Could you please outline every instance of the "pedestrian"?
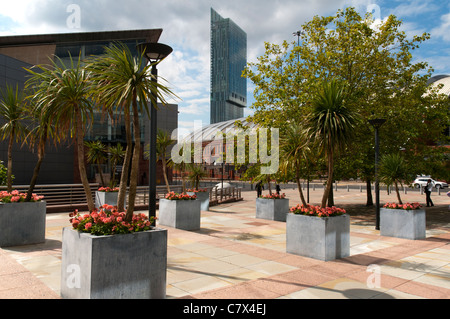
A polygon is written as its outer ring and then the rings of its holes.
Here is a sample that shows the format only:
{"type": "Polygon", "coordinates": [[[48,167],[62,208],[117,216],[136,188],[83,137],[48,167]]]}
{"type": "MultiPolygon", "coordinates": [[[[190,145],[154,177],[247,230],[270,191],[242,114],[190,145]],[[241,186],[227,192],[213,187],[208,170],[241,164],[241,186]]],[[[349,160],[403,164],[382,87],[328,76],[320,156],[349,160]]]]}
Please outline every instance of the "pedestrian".
{"type": "Polygon", "coordinates": [[[279,184],[276,184],[276,191],[277,195],[281,195],[280,194],[281,189],[279,184]]]}
{"type": "Polygon", "coordinates": [[[263,187],[261,181],[260,181],[256,184],[257,198],[258,198],[262,195],[262,191],[263,187]]]}
{"type": "Polygon", "coordinates": [[[435,206],[434,205],[431,199],[431,194],[434,184],[431,180],[432,179],[428,179],[427,183],[425,187],[426,201],[426,205],[427,207],[431,206],[435,206]]]}

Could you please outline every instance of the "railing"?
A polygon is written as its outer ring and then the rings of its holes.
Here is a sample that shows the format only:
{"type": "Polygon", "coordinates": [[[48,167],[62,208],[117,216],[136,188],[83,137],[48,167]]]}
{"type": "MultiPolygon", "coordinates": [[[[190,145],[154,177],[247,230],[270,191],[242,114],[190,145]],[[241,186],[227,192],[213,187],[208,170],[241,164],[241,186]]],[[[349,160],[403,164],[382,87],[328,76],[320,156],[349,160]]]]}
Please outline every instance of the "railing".
{"type": "MultiPolygon", "coordinates": [[[[77,208],[82,209],[87,208],[85,191],[82,184],[56,184],[52,185],[36,185],[33,192],[39,195],[43,195],[48,207],[52,211],[63,210],[69,210],[77,208]]],[[[242,199],[241,194],[241,189],[235,187],[220,189],[216,187],[209,188],[210,194],[210,205],[213,206],[225,202],[234,201],[242,199]]],[[[138,186],[135,203],[136,207],[148,206],[149,190],[149,186],[138,186]]],[[[156,189],[156,195],[157,199],[164,198],[167,192],[166,186],[159,185],[156,189]]],[[[25,193],[28,189],[29,185],[14,185],[14,190],[25,193]]],[[[92,194],[94,202],[95,200],[95,191],[101,186],[97,183],[89,184],[92,194]]],[[[182,192],[182,185],[171,185],[169,190],[178,193],[182,192]]],[[[0,186],[0,190],[6,190],[6,186],[0,186]]]]}

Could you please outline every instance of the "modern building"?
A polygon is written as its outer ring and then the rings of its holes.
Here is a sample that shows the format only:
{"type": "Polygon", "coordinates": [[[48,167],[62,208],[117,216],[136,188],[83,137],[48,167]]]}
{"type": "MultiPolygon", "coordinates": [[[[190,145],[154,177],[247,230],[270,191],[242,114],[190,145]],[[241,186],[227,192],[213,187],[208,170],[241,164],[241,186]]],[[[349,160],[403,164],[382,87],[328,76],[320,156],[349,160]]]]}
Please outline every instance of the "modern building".
{"type": "Polygon", "coordinates": [[[246,78],[242,77],[242,73],[247,63],[247,35],[242,29],[229,18],[222,18],[215,10],[211,8],[211,73],[210,124],[241,118],[244,116],[244,109],[247,104],[247,85],[246,78]]]}
{"type": "MultiPolygon", "coordinates": [[[[133,54],[138,54],[136,44],[144,42],[158,42],[163,29],[147,29],[140,30],[54,34],[10,36],[0,37],[0,88],[5,88],[7,84],[23,88],[28,73],[23,69],[40,64],[48,64],[53,57],[57,56],[64,62],[68,62],[71,55],[74,60],[79,58],[83,59],[89,56],[103,54],[104,47],[116,42],[120,42],[128,46],[133,54]]],[[[49,144],[39,175],[38,184],[63,184],[80,183],[76,151],[73,141],[68,141],[64,144],[56,146],[49,144]]],[[[125,126],[123,122],[114,123],[98,111],[94,115],[94,120],[93,124],[86,133],[85,140],[99,140],[108,145],[114,145],[119,143],[126,148],[125,126]]],[[[35,164],[37,160],[37,155],[31,152],[26,146],[16,143],[14,146],[13,157],[14,164],[13,168],[14,180],[14,185],[27,185],[30,181],[35,164]]],[[[160,105],[158,113],[158,128],[165,130],[170,133],[178,127],[178,106],[173,103],[164,107],[160,105]]],[[[146,114],[141,114],[142,139],[144,144],[149,144],[150,121],[146,114]]],[[[140,184],[148,185],[148,162],[142,154],[140,161],[140,184]]],[[[7,140],[0,142],[0,160],[7,161],[7,140]]],[[[87,164],[89,181],[96,182],[96,168],[92,165],[87,164]]],[[[164,183],[162,176],[162,171],[159,167],[157,182],[164,183]]],[[[103,164],[103,172],[109,172],[109,164],[103,164]]],[[[4,122],[0,118],[0,126],[4,122]]]]}

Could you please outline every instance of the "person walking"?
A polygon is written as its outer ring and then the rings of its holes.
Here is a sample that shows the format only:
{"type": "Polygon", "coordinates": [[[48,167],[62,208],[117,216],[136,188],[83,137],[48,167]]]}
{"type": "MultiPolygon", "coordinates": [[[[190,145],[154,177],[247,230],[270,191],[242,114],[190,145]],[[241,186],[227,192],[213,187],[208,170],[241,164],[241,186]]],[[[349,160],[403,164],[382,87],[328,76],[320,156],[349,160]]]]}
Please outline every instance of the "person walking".
{"type": "Polygon", "coordinates": [[[276,191],[277,195],[281,195],[280,194],[281,189],[279,184],[276,184],[276,191]]]}
{"type": "Polygon", "coordinates": [[[258,198],[262,195],[262,191],[263,187],[261,181],[256,184],[257,198],[258,198]]]}
{"type": "Polygon", "coordinates": [[[434,184],[431,180],[432,179],[428,179],[427,183],[425,187],[426,201],[426,205],[427,207],[434,206],[434,205],[431,199],[431,194],[434,184]]]}

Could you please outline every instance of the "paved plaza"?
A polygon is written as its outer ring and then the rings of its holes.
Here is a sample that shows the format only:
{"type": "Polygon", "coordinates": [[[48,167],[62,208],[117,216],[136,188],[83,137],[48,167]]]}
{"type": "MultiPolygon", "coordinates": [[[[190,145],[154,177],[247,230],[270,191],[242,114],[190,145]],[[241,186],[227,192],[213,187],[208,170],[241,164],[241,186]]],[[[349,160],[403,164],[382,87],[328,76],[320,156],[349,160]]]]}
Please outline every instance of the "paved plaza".
{"type": "MultiPolygon", "coordinates": [[[[185,231],[163,226],[168,230],[167,298],[226,299],[438,299],[450,299],[450,198],[444,193],[431,195],[436,207],[427,208],[427,238],[423,240],[410,240],[381,236],[375,228],[374,207],[369,210],[365,207],[366,193],[356,189],[335,191],[335,206],[347,208],[351,216],[350,243],[350,257],[326,262],[286,253],[285,249],[286,233],[286,223],[255,218],[255,191],[244,191],[242,201],[211,207],[209,211],[202,211],[201,231],[185,231]]],[[[42,244],[0,249],[0,299],[59,299],[61,269],[61,229],[70,225],[68,213],[47,214],[46,242],[42,244]]],[[[425,196],[416,190],[401,195],[404,202],[425,202],[425,196]]],[[[297,189],[281,190],[286,193],[292,207],[300,202],[297,189]]],[[[321,188],[310,192],[311,204],[318,204],[322,195],[321,188]]],[[[396,195],[381,191],[381,203],[396,201],[396,195]]]]}

